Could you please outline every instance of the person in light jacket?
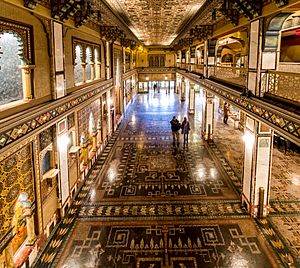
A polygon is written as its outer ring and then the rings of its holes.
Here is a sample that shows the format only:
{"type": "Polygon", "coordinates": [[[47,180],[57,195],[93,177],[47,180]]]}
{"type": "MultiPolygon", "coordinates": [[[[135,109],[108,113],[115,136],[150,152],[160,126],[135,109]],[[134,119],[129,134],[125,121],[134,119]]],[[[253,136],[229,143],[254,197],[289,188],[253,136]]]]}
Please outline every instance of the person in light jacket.
{"type": "Polygon", "coordinates": [[[187,117],[184,117],[184,118],[181,125],[182,131],[182,133],[184,137],[184,146],[187,145],[188,145],[188,136],[190,129],[190,125],[187,119],[187,117]]]}

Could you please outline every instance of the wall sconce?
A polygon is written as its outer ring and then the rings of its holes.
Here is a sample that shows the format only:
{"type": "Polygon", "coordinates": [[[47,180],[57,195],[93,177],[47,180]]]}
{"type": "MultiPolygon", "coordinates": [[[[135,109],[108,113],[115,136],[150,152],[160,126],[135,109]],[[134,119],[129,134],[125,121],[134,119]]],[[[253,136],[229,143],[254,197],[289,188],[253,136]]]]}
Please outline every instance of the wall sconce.
{"type": "Polygon", "coordinates": [[[149,79],[149,77],[146,77],[147,82],[149,79]]]}

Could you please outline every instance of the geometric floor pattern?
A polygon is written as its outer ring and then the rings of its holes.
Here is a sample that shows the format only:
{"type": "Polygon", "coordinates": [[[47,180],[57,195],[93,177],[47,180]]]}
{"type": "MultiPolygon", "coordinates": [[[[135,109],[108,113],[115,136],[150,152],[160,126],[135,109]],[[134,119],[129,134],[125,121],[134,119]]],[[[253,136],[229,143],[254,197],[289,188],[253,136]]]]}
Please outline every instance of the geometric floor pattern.
{"type": "Polygon", "coordinates": [[[247,219],[221,221],[217,219],[191,223],[181,222],[158,222],[154,224],[134,222],[120,224],[97,222],[78,221],[59,263],[58,267],[70,268],[77,267],[181,267],[277,267],[277,263],[272,260],[270,251],[256,230],[252,221],[247,219]]]}
{"type": "MultiPolygon", "coordinates": [[[[166,94],[162,92],[139,95],[131,105],[122,124],[114,134],[95,164],[92,171],[88,174],[82,187],[69,211],[37,258],[34,267],[170,267],[300,267],[299,256],[300,243],[299,239],[300,205],[297,198],[292,201],[275,199],[271,201],[271,211],[269,217],[259,220],[252,219],[241,205],[240,197],[241,189],[241,176],[238,172],[240,159],[233,164],[221,143],[216,140],[212,143],[205,143],[200,136],[201,117],[202,106],[197,95],[196,115],[190,118],[191,130],[188,147],[173,148],[169,120],[176,114],[180,120],[187,115],[187,103],[182,103],[174,93],[166,94]]],[[[222,129],[218,126],[219,136],[222,129]]],[[[236,153],[233,159],[238,158],[236,153]]]]}

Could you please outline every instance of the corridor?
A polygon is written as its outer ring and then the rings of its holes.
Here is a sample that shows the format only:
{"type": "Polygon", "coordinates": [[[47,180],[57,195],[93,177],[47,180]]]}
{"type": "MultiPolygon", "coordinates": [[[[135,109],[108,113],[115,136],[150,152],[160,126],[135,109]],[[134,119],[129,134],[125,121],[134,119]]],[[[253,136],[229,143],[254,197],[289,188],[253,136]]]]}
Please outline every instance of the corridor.
{"type": "Polygon", "coordinates": [[[182,103],[173,92],[168,94],[163,90],[159,93],[151,93],[138,95],[127,112],[124,120],[95,164],[69,212],[57,229],[46,249],[37,262],[35,267],[142,267],[265,267],[287,267],[288,263],[293,264],[285,245],[280,246],[280,242],[275,234],[264,231],[270,228],[267,221],[254,221],[241,206],[240,197],[240,181],[223,157],[218,157],[218,151],[214,146],[203,141],[200,136],[201,116],[201,104],[197,103],[195,117],[189,117],[191,128],[188,146],[184,148],[181,141],[179,149],[173,148],[170,121],[175,114],[181,121],[187,114],[187,103],[182,103]],[[272,238],[279,244],[272,245],[272,238]],[[280,254],[286,256],[280,260],[280,254]]]}

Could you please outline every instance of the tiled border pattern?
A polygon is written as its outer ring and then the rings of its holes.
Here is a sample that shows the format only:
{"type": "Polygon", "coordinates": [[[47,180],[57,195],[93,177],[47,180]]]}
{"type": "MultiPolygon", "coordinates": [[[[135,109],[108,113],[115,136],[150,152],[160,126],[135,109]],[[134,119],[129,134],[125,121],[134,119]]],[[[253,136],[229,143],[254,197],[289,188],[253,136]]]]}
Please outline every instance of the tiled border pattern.
{"type": "Polygon", "coordinates": [[[300,200],[299,202],[295,201],[288,201],[284,202],[270,201],[270,214],[273,215],[293,215],[291,214],[299,215],[300,207],[300,200]]]}
{"type": "MultiPolygon", "coordinates": [[[[91,185],[93,184],[95,177],[90,175],[93,174],[90,172],[84,182],[84,184],[80,190],[71,206],[66,215],[53,233],[53,235],[49,237],[43,249],[41,250],[32,266],[37,268],[42,267],[44,268],[53,266],[52,264],[67,238],[74,224],[80,210],[81,206],[88,195],[90,191],[91,185]]],[[[107,158],[102,156],[104,155],[108,156],[114,145],[120,132],[120,127],[112,136],[110,140],[105,148],[103,152],[94,165],[93,171],[99,172],[103,166],[107,158]]]]}
{"type": "Polygon", "coordinates": [[[290,268],[293,267],[300,267],[300,263],[297,260],[291,253],[291,252],[288,247],[285,243],[283,237],[282,239],[276,230],[273,226],[270,219],[266,218],[268,219],[256,219],[256,222],[261,231],[265,237],[266,241],[268,242],[270,246],[277,254],[284,267],[290,268]]]}
{"type": "Polygon", "coordinates": [[[115,204],[117,203],[95,203],[91,205],[84,205],[78,215],[85,218],[92,217],[118,217],[116,218],[132,216],[133,217],[155,217],[176,216],[180,216],[198,218],[206,218],[222,216],[248,216],[248,213],[241,207],[241,203],[239,200],[227,201],[217,201],[201,202],[168,202],[142,203],[132,202],[115,204]]]}

